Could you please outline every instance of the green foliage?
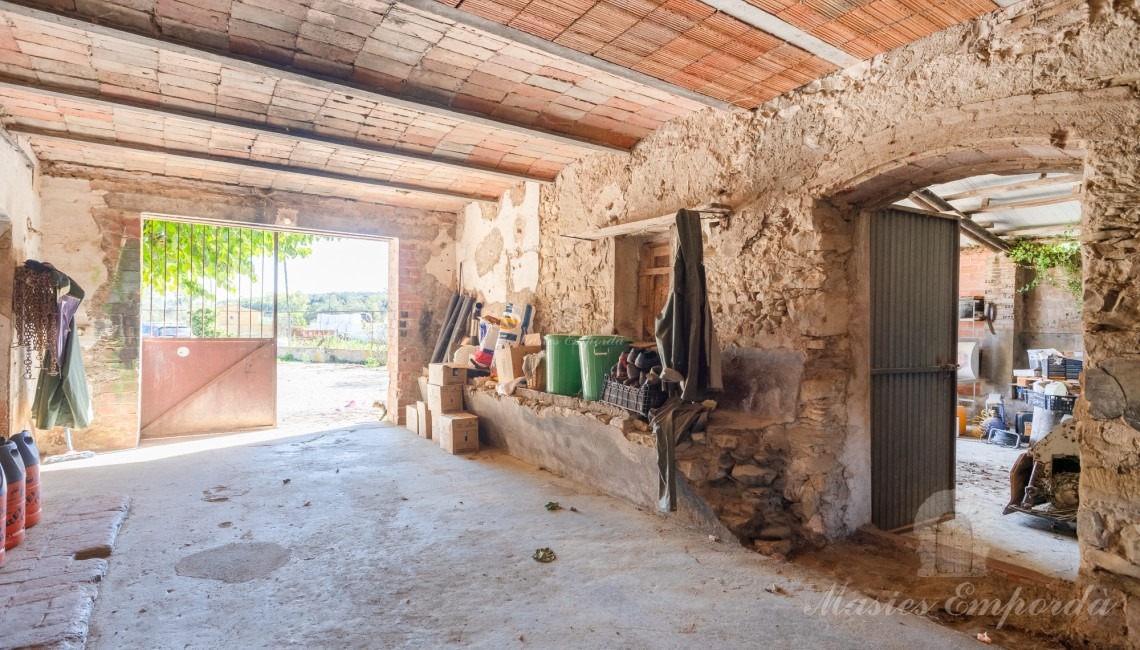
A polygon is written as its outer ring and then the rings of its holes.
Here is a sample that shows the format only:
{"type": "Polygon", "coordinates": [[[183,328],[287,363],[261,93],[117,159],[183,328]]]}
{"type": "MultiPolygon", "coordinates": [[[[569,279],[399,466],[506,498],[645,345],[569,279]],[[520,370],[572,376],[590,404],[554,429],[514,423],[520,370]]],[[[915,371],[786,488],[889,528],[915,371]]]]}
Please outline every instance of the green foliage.
{"type": "Polygon", "coordinates": [[[205,307],[194,310],[190,315],[191,327],[194,336],[201,338],[217,338],[226,336],[224,332],[216,328],[216,311],[205,307]]]}
{"type": "MultiPolygon", "coordinates": [[[[256,264],[264,256],[272,257],[275,236],[269,231],[206,225],[148,220],[144,222],[142,236],[142,284],[161,295],[177,291],[188,297],[206,297],[218,289],[235,291],[239,278],[246,278],[253,282],[258,279],[256,264]]],[[[312,253],[312,244],[316,241],[331,238],[295,233],[280,233],[278,239],[279,257],[284,260],[306,257],[312,253]]]]}
{"type": "Polygon", "coordinates": [[[1035,288],[1043,277],[1050,284],[1067,290],[1079,299],[1083,290],[1081,275],[1081,260],[1079,243],[1075,237],[1066,235],[1059,239],[1050,241],[1032,240],[1019,240],[1011,244],[1011,249],[1006,255],[1020,266],[1036,271],[1034,278],[1019,290],[1024,292],[1035,288]],[[1054,268],[1060,271],[1060,278],[1051,272],[1054,268]]]}

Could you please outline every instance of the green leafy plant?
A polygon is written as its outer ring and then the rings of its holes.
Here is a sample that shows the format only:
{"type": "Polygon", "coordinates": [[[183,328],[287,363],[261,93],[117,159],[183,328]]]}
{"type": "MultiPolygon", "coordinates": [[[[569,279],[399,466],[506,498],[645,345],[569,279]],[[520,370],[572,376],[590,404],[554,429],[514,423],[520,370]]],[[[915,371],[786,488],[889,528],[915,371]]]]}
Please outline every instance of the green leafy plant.
{"type": "MultiPolygon", "coordinates": [[[[213,294],[214,286],[233,291],[240,277],[256,282],[258,275],[255,260],[272,256],[274,245],[273,233],[269,231],[154,220],[146,220],[142,232],[142,283],[158,294],[173,293],[177,288],[184,295],[198,298],[213,294]]],[[[306,257],[312,253],[312,245],[315,241],[332,238],[296,233],[280,233],[278,243],[280,259],[286,260],[306,257]]]]}
{"type": "Polygon", "coordinates": [[[1081,259],[1079,242],[1072,235],[1065,235],[1058,239],[1050,240],[1020,240],[1013,242],[1007,256],[1020,266],[1035,271],[1034,279],[1018,289],[1023,292],[1028,291],[1038,286],[1042,278],[1051,285],[1066,289],[1079,299],[1083,290],[1081,275],[1081,259]],[[1051,271],[1058,269],[1060,277],[1051,271]]]}

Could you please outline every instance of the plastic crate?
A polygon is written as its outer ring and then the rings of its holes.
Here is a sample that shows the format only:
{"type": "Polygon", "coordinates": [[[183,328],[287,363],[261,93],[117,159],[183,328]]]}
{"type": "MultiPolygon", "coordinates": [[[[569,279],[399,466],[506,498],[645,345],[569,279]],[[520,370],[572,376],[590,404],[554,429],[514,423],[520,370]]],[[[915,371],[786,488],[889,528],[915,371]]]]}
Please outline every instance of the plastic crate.
{"type": "Polygon", "coordinates": [[[1065,395],[1061,396],[1049,395],[1032,391],[1026,392],[1026,402],[1030,407],[1037,408],[1041,408],[1065,414],[1071,414],[1076,401],[1076,396],[1072,395],[1065,395]]]}
{"type": "Polygon", "coordinates": [[[1066,379],[1066,359],[1062,357],[1050,357],[1047,362],[1046,377],[1052,379],[1066,379]]]}
{"type": "Polygon", "coordinates": [[[1065,378],[1069,380],[1078,380],[1080,374],[1083,369],[1083,361],[1074,359],[1065,359],[1065,378]]]}
{"type": "Polygon", "coordinates": [[[625,385],[607,375],[604,380],[602,396],[601,401],[629,410],[644,416],[648,416],[650,410],[660,407],[668,399],[668,392],[662,389],[661,385],[637,387],[625,385]]]}

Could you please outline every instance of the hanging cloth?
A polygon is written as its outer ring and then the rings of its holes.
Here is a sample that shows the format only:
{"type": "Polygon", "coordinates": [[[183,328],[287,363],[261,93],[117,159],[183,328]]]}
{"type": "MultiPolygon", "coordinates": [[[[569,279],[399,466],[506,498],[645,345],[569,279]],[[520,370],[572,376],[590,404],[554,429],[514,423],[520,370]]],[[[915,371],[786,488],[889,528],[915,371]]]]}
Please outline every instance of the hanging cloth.
{"type": "Polygon", "coordinates": [[[659,510],[672,512],[676,507],[676,474],[674,456],[677,443],[690,437],[692,432],[704,430],[711,407],[702,402],[723,391],[720,351],[707,298],[707,288],[703,257],[703,244],[698,211],[680,210],[676,217],[677,241],[675,246],[670,291],[665,307],[655,321],[655,334],[663,368],[677,371],[682,376],[680,395],[672,398],[662,407],[651,412],[651,424],[656,436],[659,472],[659,510]]]}
{"type": "Polygon", "coordinates": [[[655,321],[655,334],[664,367],[677,370],[683,377],[681,398],[689,403],[703,401],[723,391],[720,351],[707,298],[706,276],[703,261],[703,244],[698,211],[680,210],[676,217],[677,241],[675,246],[670,291],[665,307],[655,321]]]}
{"type": "Polygon", "coordinates": [[[74,315],[84,296],[83,290],[70,278],[50,265],[44,264],[57,274],[57,286],[67,291],[58,299],[59,309],[56,339],[46,352],[40,373],[33,408],[37,426],[41,429],[51,429],[58,426],[77,428],[88,428],[93,418],[93,409],[75,323],[74,315]],[[59,360],[57,373],[53,375],[50,371],[55,360],[59,360]]]}

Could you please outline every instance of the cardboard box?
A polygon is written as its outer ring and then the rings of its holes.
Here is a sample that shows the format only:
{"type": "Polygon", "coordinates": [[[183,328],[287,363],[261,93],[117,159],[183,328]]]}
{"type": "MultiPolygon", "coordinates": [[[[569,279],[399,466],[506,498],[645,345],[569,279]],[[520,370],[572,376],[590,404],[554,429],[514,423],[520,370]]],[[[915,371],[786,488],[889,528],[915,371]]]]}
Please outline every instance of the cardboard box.
{"type": "Polygon", "coordinates": [[[466,383],[467,375],[467,371],[466,367],[450,364],[441,364],[429,364],[428,385],[442,386],[462,385],[466,383]]]}
{"type": "Polygon", "coordinates": [[[449,413],[436,416],[433,423],[433,436],[439,439],[441,448],[452,454],[479,451],[478,427],[478,417],[472,414],[464,413],[449,413]]]}
{"type": "Polygon", "coordinates": [[[542,350],[541,346],[516,346],[512,348],[501,348],[496,350],[494,354],[494,361],[499,382],[504,383],[523,376],[522,365],[523,359],[526,355],[536,353],[542,350]]]}
{"type": "Polygon", "coordinates": [[[427,405],[432,414],[437,416],[443,413],[463,412],[463,385],[440,386],[429,384],[427,388],[427,405]]]}
{"type": "Polygon", "coordinates": [[[405,410],[406,414],[406,422],[405,427],[410,431],[419,435],[420,426],[419,425],[419,417],[416,405],[412,404],[413,405],[407,405],[405,410]]]}
{"type": "Polygon", "coordinates": [[[422,401],[417,401],[415,405],[418,421],[418,428],[417,432],[420,436],[428,439],[432,439],[432,414],[426,402],[422,401]]]}
{"type": "Polygon", "coordinates": [[[1040,379],[1040,377],[1016,377],[1016,383],[1018,386],[1027,387],[1031,386],[1034,382],[1040,379]]]}

